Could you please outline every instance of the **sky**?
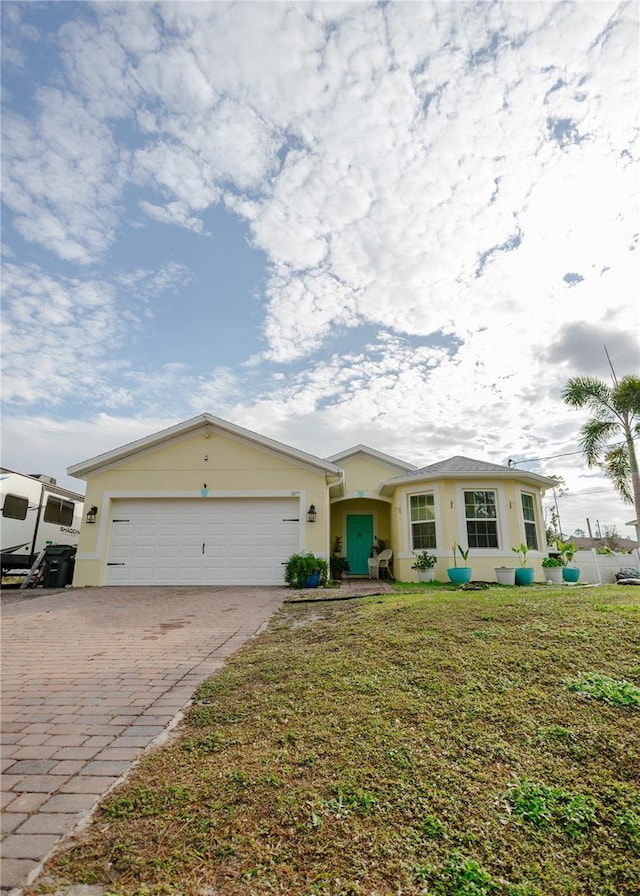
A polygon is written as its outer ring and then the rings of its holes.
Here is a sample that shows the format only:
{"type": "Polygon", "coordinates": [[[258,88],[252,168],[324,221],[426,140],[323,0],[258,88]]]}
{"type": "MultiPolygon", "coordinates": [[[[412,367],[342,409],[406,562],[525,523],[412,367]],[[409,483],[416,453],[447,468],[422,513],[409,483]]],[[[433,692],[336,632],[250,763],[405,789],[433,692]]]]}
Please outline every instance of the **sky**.
{"type": "Polygon", "coordinates": [[[640,150],[639,6],[635,2],[146,3],[17,2],[2,2],[2,464],[22,472],[45,472],[82,493],[85,483],[67,476],[66,467],[205,412],[324,458],[361,443],[421,467],[457,454],[563,477],[568,491],[557,500],[563,531],[612,526],[628,538],[633,514],[597,469],[588,469],[577,444],[586,414],[563,405],[561,392],[569,376],[610,377],[605,344],[618,376],[638,372],[640,328],[638,169],[640,150]]]}

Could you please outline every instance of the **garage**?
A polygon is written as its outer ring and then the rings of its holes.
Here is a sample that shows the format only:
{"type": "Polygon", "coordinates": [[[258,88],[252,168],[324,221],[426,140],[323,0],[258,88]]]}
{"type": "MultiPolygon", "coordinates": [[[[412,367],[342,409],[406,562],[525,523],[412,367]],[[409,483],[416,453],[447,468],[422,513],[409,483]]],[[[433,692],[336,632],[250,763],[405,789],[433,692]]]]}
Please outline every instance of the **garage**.
{"type": "Polygon", "coordinates": [[[105,585],[283,585],[283,564],[290,555],[300,549],[300,503],[297,497],[208,498],[202,499],[123,499],[114,501],[110,524],[109,548],[105,578],[105,585]]]}

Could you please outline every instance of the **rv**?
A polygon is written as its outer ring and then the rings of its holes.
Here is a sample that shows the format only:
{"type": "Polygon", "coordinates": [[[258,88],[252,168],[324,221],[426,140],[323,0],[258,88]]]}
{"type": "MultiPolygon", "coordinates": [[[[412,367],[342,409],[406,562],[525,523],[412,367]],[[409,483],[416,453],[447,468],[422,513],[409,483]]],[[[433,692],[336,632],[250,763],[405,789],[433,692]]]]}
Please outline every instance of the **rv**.
{"type": "Polygon", "coordinates": [[[42,474],[23,474],[0,467],[1,533],[1,572],[3,576],[15,570],[25,570],[30,568],[40,553],[48,544],[77,546],[83,512],[84,499],[82,495],[56,485],[56,479],[42,474]]]}

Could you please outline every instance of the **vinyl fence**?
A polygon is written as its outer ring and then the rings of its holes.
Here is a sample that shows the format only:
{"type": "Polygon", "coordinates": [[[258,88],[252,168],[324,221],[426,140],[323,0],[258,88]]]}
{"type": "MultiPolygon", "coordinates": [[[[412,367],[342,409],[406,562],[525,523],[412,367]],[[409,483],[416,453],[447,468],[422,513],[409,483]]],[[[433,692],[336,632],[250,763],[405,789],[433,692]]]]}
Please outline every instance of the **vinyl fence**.
{"type": "Polygon", "coordinates": [[[622,569],[635,569],[640,571],[640,561],[637,550],[632,553],[615,553],[611,555],[597,554],[595,549],[578,551],[575,555],[573,564],[581,570],[580,577],[580,583],[598,583],[602,584],[615,583],[615,574],[622,569]]]}

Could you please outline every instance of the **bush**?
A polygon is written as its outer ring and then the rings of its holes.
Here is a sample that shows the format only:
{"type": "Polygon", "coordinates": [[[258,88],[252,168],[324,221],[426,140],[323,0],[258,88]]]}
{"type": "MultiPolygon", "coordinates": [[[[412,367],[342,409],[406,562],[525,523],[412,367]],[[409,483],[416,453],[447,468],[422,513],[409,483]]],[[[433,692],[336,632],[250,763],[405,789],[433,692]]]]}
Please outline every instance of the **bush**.
{"type": "Polygon", "coordinates": [[[432,569],[436,564],[437,560],[436,556],[432,555],[425,551],[418,553],[413,552],[416,559],[411,568],[415,570],[423,570],[432,569]]]}
{"type": "Polygon", "coordinates": [[[345,557],[335,556],[330,559],[330,567],[332,576],[335,578],[337,574],[349,573],[350,569],[348,561],[345,557]]]}
{"type": "Polygon", "coordinates": [[[320,584],[325,584],[327,579],[328,567],[327,561],[321,558],[317,558],[312,552],[300,554],[294,554],[290,556],[285,565],[284,577],[285,583],[294,588],[304,588],[309,577],[315,573],[320,573],[320,584]]]}
{"type": "Polygon", "coordinates": [[[554,557],[547,557],[542,560],[542,564],[541,564],[543,568],[559,568],[563,566],[562,562],[558,558],[554,557]]]}

